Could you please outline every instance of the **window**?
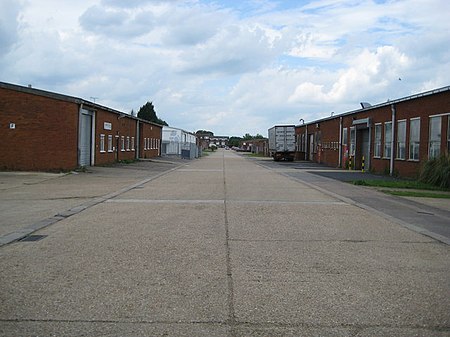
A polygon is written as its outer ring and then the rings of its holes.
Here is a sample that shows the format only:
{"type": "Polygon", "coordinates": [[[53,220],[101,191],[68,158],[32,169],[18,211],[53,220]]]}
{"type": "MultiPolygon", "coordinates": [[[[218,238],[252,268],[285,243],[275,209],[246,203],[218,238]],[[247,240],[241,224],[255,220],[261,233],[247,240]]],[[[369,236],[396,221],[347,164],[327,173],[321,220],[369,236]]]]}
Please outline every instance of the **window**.
{"type": "Polygon", "coordinates": [[[450,154],[450,114],[448,117],[448,121],[447,138],[447,153],[450,154]]]}
{"type": "Polygon", "coordinates": [[[112,135],[108,135],[108,152],[113,152],[113,137],[112,135]]]}
{"type": "Polygon", "coordinates": [[[396,154],[396,158],[398,159],[402,159],[402,160],[406,159],[406,120],[399,120],[397,124],[397,139],[396,154]]]}
{"type": "Polygon", "coordinates": [[[382,125],[380,122],[379,124],[375,124],[375,132],[374,151],[374,157],[380,158],[381,157],[382,143],[382,125]]]}
{"type": "Polygon", "coordinates": [[[131,137],[127,136],[126,141],[126,150],[129,151],[130,151],[130,138],[131,137]]]}
{"type": "Polygon", "coordinates": [[[432,117],[430,118],[429,149],[429,159],[435,158],[439,156],[440,155],[441,131],[441,117],[439,116],[437,117],[432,117]]]}
{"type": "Polygon", "coordinates": [[[100,134],[100,152],[103,152],[101,153],[105,152],[105,136],[104,134],[100,134]]]}
{"type": "Polygon", "coordinates": [[[133,137],[131,137],[131,150],[134,151],[135,151],[135,138],[133,137]]]}
{"type": "Polygon", "coordinates": [[[420,118],[415,118],[410,120],[410,129],[409,150],[409,159],[418,161],[419,160],[419,156],[420,134],[420,118]]]}
{"type": "Polygon", "coordinates": [[[144,138],[144,150],[147,150],[147,138],[144,138]]]}
{"type": "Polygon", "coordinates": [[[125,137],[123,136],[121,136],[121,151],[125,151],[125,137]]]}
{"type": "Polygon", "coordinates": [[[350,130],[350,151],[349,155],[352,156],[356,155],[355,154],[356,138],[356,129],[355,127],[351,127],[350,130]]]}
{"type": "Polygon", "coordinates": [[[343,129],[342,144],[345,146],[347,146],[348,142],[348,129],[346,128],[343,129]]]}
{"type": "Polygon", "coordinates": [[[383,157],[386,158],[390,158],[392,149],[391,147],[392,133],[392,122],[385,122],[384,127],[384,148],[383,157]]]}

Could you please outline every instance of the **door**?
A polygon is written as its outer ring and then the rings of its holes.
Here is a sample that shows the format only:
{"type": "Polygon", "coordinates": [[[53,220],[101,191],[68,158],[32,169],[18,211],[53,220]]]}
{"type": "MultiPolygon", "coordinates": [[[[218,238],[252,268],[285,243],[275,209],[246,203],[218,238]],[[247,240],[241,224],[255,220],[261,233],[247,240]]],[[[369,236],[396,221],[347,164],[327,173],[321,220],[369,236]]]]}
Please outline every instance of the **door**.
{"type": "Polygon", "coordinates": [[[82,110],[80,117],[80,127],[79,136],[80,134],[79,143],[79,166],[90,166],[91,164],[92,135],[92,112],[86,110],[82,110]]]}
{"type": "Polygon", "coordinates": [[[369,129],[367,128],[362,130],[361,129],[362,136],[361,153],[362,151],[361,164],[361,169],[362,167],[362,160],[364,157],[364,161],[365,165],[364,164],[364,169],[368,171],[369,167],[368,168],[370,151],[369,153],[370,148],[369,133],[369,129]]]}
{"type": "Polygon", "coordinates": [[[310,134],[309,137],[309,160],[312,161],[313,161],[314,147],[314,134],[310,134]]]}

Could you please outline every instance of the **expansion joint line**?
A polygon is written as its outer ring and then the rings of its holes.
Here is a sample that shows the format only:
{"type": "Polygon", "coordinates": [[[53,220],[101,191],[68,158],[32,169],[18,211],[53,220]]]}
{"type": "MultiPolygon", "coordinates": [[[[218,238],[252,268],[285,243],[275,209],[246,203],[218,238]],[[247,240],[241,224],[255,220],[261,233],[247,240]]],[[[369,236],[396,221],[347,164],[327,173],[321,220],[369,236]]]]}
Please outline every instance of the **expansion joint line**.
{"type": "Polygon", "coordinates": [[[231,265],[230,248],[229,224],[228,220],[227,207],[227,191],[226,176],[225,157],[223,152],[222,156],[223,172],[224,198],[224,215],[225,237],[226,261],[227,282],[228,294],[228,317],[227,322],[230,327],[230,336],[234,336],[234,328],[236,325],[235,313],[234,304],[234,291],[232,269],[231,265]]]}

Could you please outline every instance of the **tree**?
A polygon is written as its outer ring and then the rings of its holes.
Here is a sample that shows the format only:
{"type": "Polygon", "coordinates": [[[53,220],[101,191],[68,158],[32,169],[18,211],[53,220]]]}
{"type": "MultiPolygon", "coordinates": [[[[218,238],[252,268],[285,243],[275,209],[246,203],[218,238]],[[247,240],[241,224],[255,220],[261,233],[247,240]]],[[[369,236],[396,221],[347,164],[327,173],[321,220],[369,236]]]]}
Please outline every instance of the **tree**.
{"type": "Polygon", "coordinates": [[[156,112],[154,108],[154,106],[152,102],[148,102],[140,108],[137,115],[139,118],[162,125],[167,126],[169,125],[163,120],[157,117],[156,112]]]}
{"type": "Polygon", "coordinates": [[[240,143],[240,142],[242,139],[242,138],[234,136],[233,136],[229,138],[228,145],[232,147],[239,147],[240,143]]]}

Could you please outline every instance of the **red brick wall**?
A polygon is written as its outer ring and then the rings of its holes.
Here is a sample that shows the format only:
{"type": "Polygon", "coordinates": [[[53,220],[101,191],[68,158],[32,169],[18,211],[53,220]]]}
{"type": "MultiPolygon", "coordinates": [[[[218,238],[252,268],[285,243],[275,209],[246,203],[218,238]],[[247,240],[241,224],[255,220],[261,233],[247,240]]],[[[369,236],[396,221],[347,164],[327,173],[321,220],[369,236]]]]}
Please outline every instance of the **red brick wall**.
{"type": "Polygon", "coordinates": [[[320,137],[318,142],[317,153],[315,157],[315,161],[321,163],[325,164],[332,167],[337,167],[339,162],[339,118],[320,122],[316,125],[313,125],[313,129],[315,133],[320,133],[320,137]]]}
{"type": "MultiPolygon", "coordinates": [[[[428,160],[429,116],[442,114],[441,125],[441,153],[448,153],[448,124],[450,108],[450,91],[443,92],[395,103],[396,116],[393,128],[395,136],[393,149],[394,155],[394,173],[404,177],[417,177],[424,162],[428,160]],[[420,117],[420,136],[419,161],[409,160],[410,119],[420,117]],[[397,124],[398,120],[406,120],[406,159],[397,159],[396,153],[397,137],[397,124]]],[[[344,150],[346,145],[350,150],[350,129],[355,119],[371,118],[372,129],[371,127],[370,169],[377,173],[389,173],[390,165],[390,158],[383,158],[384,138],[384,124],[392,120],[391,106],[387,105],[348,115],[342,116],[343,128],[347,128],[347,144],[342,144],[342,166],[345,166],[344,150]],[[381,122],[381,158],[373,158],[375,145],[375,126],[381,122]]],[[[338,149],[335,150],[334,142],[339,140],[339,123],[340,115],[335,118],[321,121],[317,121],[319,128],[317,128],[316,123],[311,123],[306,126],[300,126],[296,128],[296,134],[301,135],[308,128],[307,149],[309,153],[309,135],[320,132],[319,151],[313,155],[313,161],[336,167],[339,162],[338,149]]],[[[362,139],[360,132],[357,132],[357,152],[362,139]]],[[[295,158],[304,159],[304,151],[300,151],[295,158]]],[[[361,165],[361,157],[355,159],[358,169],[361,165]]]]}
{"type": "Polygon", "coordinates": [[[15,170],[46,170],[54,171],[76,169],[78,162],[77,142],[78,136],[78,105],[74,103],[61,101],[50,98],[4,88],[0,88],[0,139],[2,146],[0,153],[0,169],[15,170]],[[15,129],[9,129],[9,123],[15,123],[15,129]]]}
{"type": "Polygon", "coordinates": [[[162,127],[155,125],[147,123],[141,122],[140,147],[140,157],[146,159],[144,158],[148,158],[159,157],[161,149],[162,127]]]}
{"type": "Polygon", "coordinates": [[[134,160],[136,157],[137,145],[137,140],[136,136],[137,132],[137,121],[129,117],[102,110],[96,110],[95,153],[95,165],[102,165],[114,163],[115,161],[130,160],[134,160]],[[104,136],[104,150],[102,153],[100,144],[102,133],[104,136]],[[112,136],[112,148],[109,148],[108,143],[108,136],[112,136]],[[111,130],[108,130],[108,127],[105,128],[105,123],[111,124],[111,130]],[[134,139],[134,150],[133,147],[133,137],[134,139]],[[124,141],[122,144],[122,136],[124,141]],[[129,140],[129,147],[128,144],[128,138],[129,140]]]}

